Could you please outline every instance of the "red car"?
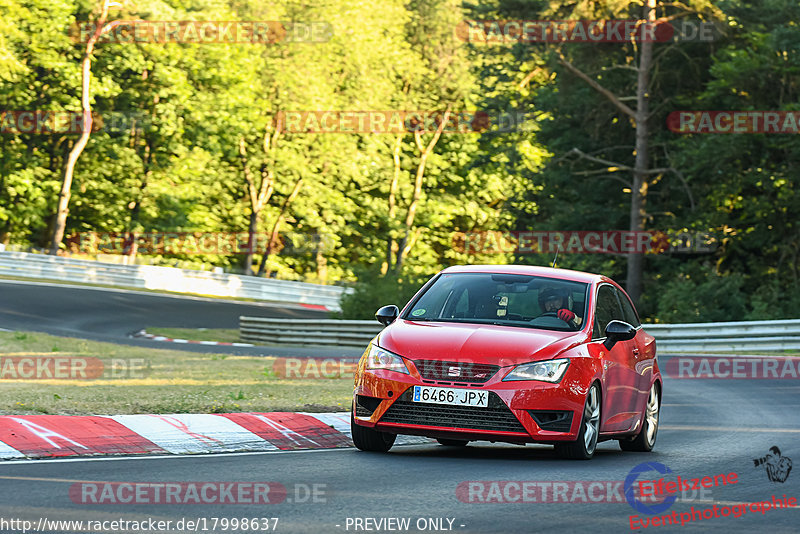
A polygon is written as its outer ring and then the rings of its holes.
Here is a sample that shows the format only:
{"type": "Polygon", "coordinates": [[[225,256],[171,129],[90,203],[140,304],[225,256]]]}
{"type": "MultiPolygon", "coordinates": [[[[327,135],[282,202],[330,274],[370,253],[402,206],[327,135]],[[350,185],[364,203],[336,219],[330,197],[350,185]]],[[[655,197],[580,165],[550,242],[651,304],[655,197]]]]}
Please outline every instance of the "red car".
{"type": "Polygon", "coordinates": [[[631,300],[615,282],[605,276],[545,267],[488,265],[449,267],[430,279],[400,313],[396,306],[383,306],[375,316],[385,327],[361,357],[356,371],[352,415],[352,436],[357,449],[388,452],[398,434],[429,436],[448,446],[462,446],[474,440],[553,444],[562,457],[591,459],[598,441],[617,439],[623,451],[651,451],[656,441],[662,388],[654,338],[643,330],[631,300]]]}

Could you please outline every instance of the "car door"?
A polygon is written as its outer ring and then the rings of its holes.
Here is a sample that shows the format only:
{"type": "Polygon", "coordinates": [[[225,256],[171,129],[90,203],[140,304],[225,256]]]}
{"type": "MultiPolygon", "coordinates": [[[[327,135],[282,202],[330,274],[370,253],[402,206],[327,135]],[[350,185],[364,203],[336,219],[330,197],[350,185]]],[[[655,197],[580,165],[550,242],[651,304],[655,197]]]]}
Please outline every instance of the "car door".
{"type": "Polygon", "coordinates": [[[636,336],[631,340],[633,355],[633,369],[636,375],[638,397],[635,404],[635,408],[640,414],[644,409],[653,375],[655,362],[655,340],[642,329],[640,321],[633,305],[626,293],[617,288],[616,290],[626,322],[637,328],[636,336]]]}
{"type": "Polygon", "coordinates": [[[615,288],[609,284],[601,284],[597,290],[593,329],[593,343],[597,343],[603,366],[603,395],[601,431],[608,432],[629,430],[636,422],[639,417],[635,407],[639,397],[638,386],[638,378],[634,369],[634,340],[616,342],[610,350],[601,345],[605,338],[605,328],[610,321],[615,320],[625,321],[625,317],[615,288]]]}

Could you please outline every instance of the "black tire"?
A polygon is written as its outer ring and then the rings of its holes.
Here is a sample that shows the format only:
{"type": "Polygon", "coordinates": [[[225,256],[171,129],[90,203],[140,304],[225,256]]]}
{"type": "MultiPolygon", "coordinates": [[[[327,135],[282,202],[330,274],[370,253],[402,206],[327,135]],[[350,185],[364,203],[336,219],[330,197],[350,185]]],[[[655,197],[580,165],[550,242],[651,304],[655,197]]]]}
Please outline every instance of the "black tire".
{"type": "Polygon", "coordinates": [[[652,452],[656,441],[660,412],[660,388],[656,381],[651,387],[644,413],[642,427],[638,435],[633,438],[621,439],[619,441],[620,448],[624,451],[635,452],[652,452]]]}
{"type": "Polygon", "coordinates": [[[437,438],[437,442],[444,446],[457,447],[462,447],[466,446],[469,442],[468,440],[448,439],[443,438],[441,439],[437,438]]]}
{"type": "Polygon", "coordinates": [[[601,398],[599,386],[595,383],[589,389],[583,411],[577,440],[573,442],[569,442],[555,445],[556,453],[563,458],[572,459],[588,460],[592,458],[596,449],[600,426],[601,398]]]}
{"type": "Polygon", "coordinates": [[[359,450],[371,452],[386,452],[390,450],[394,443],[396,438],[396,434],[386,433],[355,424],[353,413],[351,411],[351,432],[353,443],[359,450]]]}

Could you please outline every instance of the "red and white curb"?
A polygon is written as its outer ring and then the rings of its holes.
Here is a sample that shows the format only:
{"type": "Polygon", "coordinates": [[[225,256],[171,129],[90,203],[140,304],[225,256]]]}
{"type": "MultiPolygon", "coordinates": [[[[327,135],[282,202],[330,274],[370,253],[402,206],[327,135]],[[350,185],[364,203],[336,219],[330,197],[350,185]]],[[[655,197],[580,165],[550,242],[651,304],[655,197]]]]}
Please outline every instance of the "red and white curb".
{"type": "MultiPolygon", "coordinates": [[[[25,416],[8,415],[0,417],[0,460],[14,459],[105,455],[184,454],[254,451],[268,451],[352,447],[349,412],[323,413],[268,412],[258,413],[80,416],[40,415],[25,416]]],[[[397,444],[429,443],[429,439],[410,436],[399,436],[397,444]]]]}
{"type": "Polygon", "coordinates": [[[136,338],[144,338],[156,341],[162,341],[174,343],[187,344],[212,345],[242,347],[252,347],[255,345],[247,343],[229,342],[207,341],[190,340],[177,338],[172,338],[150,334],[143,330],[141,330],[129,336],[136,338]]]}

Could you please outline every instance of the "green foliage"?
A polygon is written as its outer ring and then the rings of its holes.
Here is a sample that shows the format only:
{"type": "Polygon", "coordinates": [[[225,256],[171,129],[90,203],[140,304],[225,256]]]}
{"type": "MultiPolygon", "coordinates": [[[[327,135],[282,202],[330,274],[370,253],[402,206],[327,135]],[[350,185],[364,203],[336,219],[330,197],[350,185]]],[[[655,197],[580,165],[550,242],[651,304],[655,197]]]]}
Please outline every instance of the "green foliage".
{"type": "MultiPolygon", "coordinates": [[[[246,232],[252,209],[239,150],[240,139],[246,144],[249,168],[258,178],[266,168],[274,175],[274,192],[258,216],[258,232],[268,233],[279,220],[281,233],[301,235],[316,246],[289,247],[268,257],[267,270],[283,279],[356,284],[356,293],[346,299],[347,317],[370,317],[382,303],[403,304],[433,272],[451,264],[511,262],[550,265],[551,255],[467,254],[454,246],[457,233],[490,231],[627,229],[635,131],[629,118],[560,63],[555,49],[590,77],[629,103],[636,90],[637,49],[632,43],[473,45],[458,40],[453,29],[463,20],[639,18],[643,5],[620,0],[562,3],[547,1],[489,0],[476,5],[450,0],[280,1],[144,0],[111,10],[110,19],[326,21],[331,27],[329,38],[317,43],[99,43],[92,58],[91,108],[98,114],[121,113],[137,117],[126,129],[95,131],[77,164],[66,235],[78,232],[246,232]],[[413,222],[407,223],[421,152],[411,132],[399,138],[399,168],[393,160],[396,135],[283,133],[269,152],[261,146],[279,111],[444,110],[449,105],[453,111],[520,112],[527,118],[514,132],[443,134],[428,158],[413,222]],[[394,247],[406,237],[416,238],[398,270],[394,247]],[[574,149],[621,165],[604,165],[574,156],[574,149]],[[394,211],[389,208],[390,186],[397,175],[394,211]],[[291,205],[283,206],[299,180],[303,185],[291,205]]],[[[666,128],[666,115],[675,110],[800,110],[800,8],[793,0],[692,0],[682,3],[659,2],[658,15],[716,24],[715,42],[655,43],[650,88],[650,166],[670,170],[650,176],[645,209],[646,229],[665,231],[689,229],[712,234],[720,245],[713,253],[647,255],[640,313],[649,320],[704,320],[710,316],[761,318],[797,316],[800,273],[799,193],[797,189],[798,137],[786,135],[677,135],[666,128]]],[[[98,0],[0,0],[0,110],[79,111],[83,45],[70,38],[70,28],[97,15],[98,0]]],[[[65,160],[78,136],[70,133],[0,133],[0,243],[42,248],[48,242],[65,160]]],[[[627,269],[623,255],[561,255],[560,267],[603,273],[623,282],[627,269]]],[[[146,257],[154,263],[242,269],[243,255],[187,255],[146,257]]]]}
{"type": "Polygon", "coordinates": [[[750,303],[752,311],[748,315],[748,320],[765,320],[788,319],[796,318],[800,310],[800,294],[796,291],[785,292],[776,280],[772,280],[758,288],[754,293],[750,303]]]}
{"type": "Polygon", "coordinates": [[[359,278],[359,282],[355,285],[353,292],[343,296],[341,302],[341,319],[374,319],[375,313],[380,307],[392,304],[396,305],[401,309],[416,293],[425,282],[425,278],[417,276],[398,276],[392,273],[382,276],[373,271],[363,272],[359,278]]]}
{"type": "Polygon", "coordinates": [[[703,278],[696,279],[689,276],[684,276],[666,283],[662,286],[658,300],[658,317],[660,322],[670,323],[740,321],[747,319],[746,297],[742,292],[743,278],[740,274],[723,277],[712,274],[703,278]]]}

